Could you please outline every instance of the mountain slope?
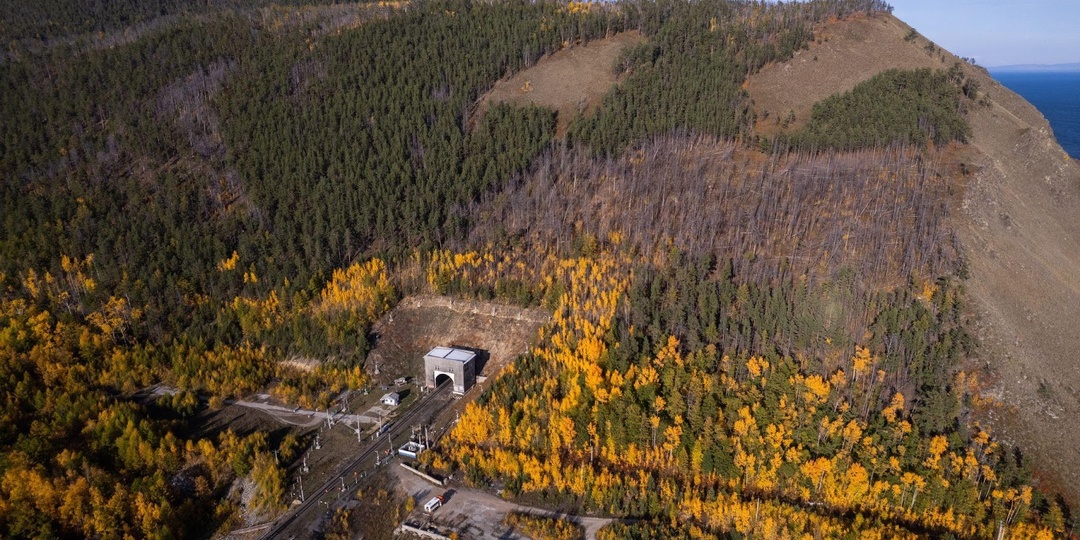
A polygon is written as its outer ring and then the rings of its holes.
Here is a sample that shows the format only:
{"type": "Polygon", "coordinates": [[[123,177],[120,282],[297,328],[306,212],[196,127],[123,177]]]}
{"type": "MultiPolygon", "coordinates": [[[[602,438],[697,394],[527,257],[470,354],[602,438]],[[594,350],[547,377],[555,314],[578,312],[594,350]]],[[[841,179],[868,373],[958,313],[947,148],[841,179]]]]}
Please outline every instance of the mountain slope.
{"type": "MultiPolygon", "coordinates": [[[[1058,483],[1070,499],[1080,500],[1080,453],[1060,450],[1080,446],[1080,434],[1066,428],[1080,420],[1080,369],[1075,362],[1080,339],[1067,325],[1080,316],[1080,228],[1080,168],[1057,144],[1046,120],[1032,105],[1001,85],[980,68],[962,63],[965,75],[979,82],[986,99],[966,115],[973,131],[969,147],[947,153],[957,170],[973,171],[954,223],[962,242],[971,277],[966,283],[977,319],[982,355],[996,381],[990,392],[1005,405],[1005,418],[997,418],[998,430],[1033,453],[1050,481],[1058,483]]],[[[769,135],[804,124],[814,103],[836,92],[844,92],[887,68],[948,68],[961,60],[917,35],[909,26],[889,14],[829,23],[817,33],[818,39],[788,62],[772,65],[750,78],[746,86],[756,106],[759,133],[769,135]]]]}
{"type": "Polygon", "coordinates": [[[980,313],[980,337],[985,347],[985,358],[1000,376],[994,390],[1005,404],[1014,409],[1003,425],[1005,434],[1019,437],[1047,469],[1056,473],[1074,501],[1080,498],[1080,452],[1062,450],[1080,446],[1080,434],[1068,428],[1080,420],[1080,367],[1076,363],[1080,340],[1070,323],[1080,319],[1080,219],[1080,168],[1057,144],[1046,120],[1027,101],[989,79],[985,86],[994,106],[971,116],[977,172],[965,195],[964,207],[967,220],[957,228],[967,249],[972,278],[967,286],[980,313]]]}
{"type": "Polygon", "coordinates": [[[754,102],[759,121],[757,128],[766,134],[775,133],[785,115],[795,112],[795,120],[790,125],[798,128],[808,119],[811,105],[836,93],[850,90],[857,84],[888,68],[912,69],[925,68],[947,68],[952,64],[925,49],[914,41],[904,41],[912,29],[894,16],[878,15],[856,17],[826,25],[816,30],[815,37],[808,50],[799,51],[790,61],[773,65],[750,77],[745,85],[754,102]]]}
{"type": "MultiPolygon", "coordinates": [[[[460,421],[420,463],[432,472],[574,516],[594,512],[630,521],[600,538],[774,537],[1031,538],[1063,531],[1065,514],[1031,486],[1031,472],[1011,449],[970,419],[979,410],[971,378],[957,371],[974,353],[957,228],[1007,250],[984,218],[1011,204],[1004,226],[1029,223],[1003,194],[1014,173],[990,159],[1011,153],[1018,129],[1038,121],[1006,103],[999,122],[961,72],[979,76],[890,17],[884,0],[767,3],[738,0],[632,0],[616,3],[438,0],[340,18],[335,8],[249,10],[189,17],[136,33],[116,47],[64,38],[0,62],[0,345],[0,537],[219,536],[256,510],[283,511],[310,457],[309,485],[342,454],[314,431],[234,418],[227,400],[260,393],[293,405],[330,410],[335,396],[379,384],[435,343],[488,349],[490,367],[503,365],[497,346],[447,330],[423,338],[423,322],[393,311],[409,331],[399,339],[375,322],[400,298],[428,294],[545,307],[553,316],[497,375],[458,405],[460,421]],[[790,128],[796,109],[756,122],[745,77],[805,49],[819,35],[793,87],[781,71],[773,94],[808,93],[804,106],[905,60],[913,69],[825,110],[830,129],[790,144],[760,134],[790,128]],[[576,80],[618,80],[590,113],[575,118],[558,141],[554,108],[498,102],[470,127],[470,110],[506,76],[541,97],[544,70],[577,110],[576,80]],[[585,62],[585,42],[635,32],[645,40],[616,57],[585,62]],[[971,147],[949,142],[970,137],[961,109],[989,122],[971,147]],[[967,206],[956,175],[978,172],[967,206]],[[304,450],[315,438],[330,446],[319,459],[304,450]],[[572,65],[574,80],[551,72],[560,60],[572,65]]],[[[315,511],[330,538],[376,510],[351,498],[377,502],[385,525],[404,515],[379,474],[315,511]]],[[[1024,239],[1039,241],[1062,225],[1040,224],[1024,239]]],[[[1052,154],[1036,127],[1027,145],[1052,154]]],[[[807,132],[822,124],[816,104],[807,132]]]]}
{"type": "Polygon", "coordinates": [[[469,122],[476,123],[491,105],[504,102],[520,105],[530,104],[555,109],[558,113],[557,135],[564,135],[570,121],[579,114],[595,109],[602,97],[617,82],[617,75],[611,68],[624,49],[642,43],[644,39],[640,32],[633,30],[573,47],[563,49],[541,59],[532,67],[500,81],[479,101],[476,114],[469,122]]]}

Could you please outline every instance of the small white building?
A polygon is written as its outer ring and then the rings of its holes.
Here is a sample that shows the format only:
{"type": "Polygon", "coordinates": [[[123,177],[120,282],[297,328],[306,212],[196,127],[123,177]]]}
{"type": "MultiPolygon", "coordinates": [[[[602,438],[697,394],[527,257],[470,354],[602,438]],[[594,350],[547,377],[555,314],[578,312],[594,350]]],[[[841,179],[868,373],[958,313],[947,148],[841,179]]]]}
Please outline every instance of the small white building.
{"type": "Polygon", "coordinates": [[[402,456],[408,457],[416,460],[420,454],[426,449],[426,445],[413,441],[409,441],[398,449],[397,453],[402,456]]]}
{"type": "Polygon", "coordinates": [[[398,393],[394,392],[390,392],[381,398],[381,403],[391,406],[395,407],[400,404],[400,397],[398,393]]]}

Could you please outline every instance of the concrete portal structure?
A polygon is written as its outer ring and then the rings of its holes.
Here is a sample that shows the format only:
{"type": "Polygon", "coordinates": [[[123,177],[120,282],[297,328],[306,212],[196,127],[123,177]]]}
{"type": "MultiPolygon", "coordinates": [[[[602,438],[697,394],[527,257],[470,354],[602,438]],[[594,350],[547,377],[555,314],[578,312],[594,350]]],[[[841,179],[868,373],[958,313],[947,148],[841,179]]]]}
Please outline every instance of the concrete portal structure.
{"type": "Polygon", "coordinates": [[[425,383],[428,388],[435,388],[446,376],[452,380],[454,394],[462,395],[475,384],[475,365],[476,353],[471,351],[446,347],[435,347],[425,355],[425,383]]]}

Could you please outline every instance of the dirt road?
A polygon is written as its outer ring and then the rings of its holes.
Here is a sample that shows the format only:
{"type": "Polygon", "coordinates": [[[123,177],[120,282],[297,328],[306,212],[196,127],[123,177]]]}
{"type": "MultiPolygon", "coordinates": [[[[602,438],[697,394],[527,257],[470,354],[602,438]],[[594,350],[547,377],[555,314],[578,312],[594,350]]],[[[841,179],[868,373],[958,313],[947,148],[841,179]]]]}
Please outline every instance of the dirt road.
{"type": "Polygon", "coordinates": [[[423,503],[436,495],[443,495],[445,503],[432,517],[432,522],[445,527],[464,532],[463,538],[488,536],[509,540],[529,538],[500,524],[504,517],[511,512],[516,512],[566,520],[581,526],[585,529],[586,539],[595,539],[598,531],[615,519],[569,515],[514,503],[480,490],[459,487],[441,488],[428,483],[400,467],[394,468],[404,490],[417,501],[417,509],[411,517],[415,521],[424,521],[426,517],[422,509],[423,503]]]}
{"type": "MultiPolygon", "coordinates": [[[[304,427],[312,427],[327,420],[326,411],[315,411],[307,409],[285,407],[264,402],[244,400],[230,400],[226,403],[238,406],[262,411],[270,415],[280,422],[290,425],[304,427]]],[[[362,414],[345,414],[339,410],[330,415],[334,423],[344,423],[349,426],[354,426],[358,424],[374,424],[385,418],[389,417],[394,407],[379,405],[375,405],[362,414]]]]}

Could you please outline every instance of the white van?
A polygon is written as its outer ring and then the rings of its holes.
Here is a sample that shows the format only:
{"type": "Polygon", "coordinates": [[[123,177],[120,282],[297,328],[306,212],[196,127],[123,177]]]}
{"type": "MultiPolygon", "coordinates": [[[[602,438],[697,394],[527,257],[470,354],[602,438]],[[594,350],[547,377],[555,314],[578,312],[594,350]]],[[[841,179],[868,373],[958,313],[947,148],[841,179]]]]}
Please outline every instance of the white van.
{"type": "Polygon", "coordinates": [[[437,509],[443,505],[443,499],[439,496],[435,496],[424,505],[424,511],[428,513],[433,513],[437,509]]]}

